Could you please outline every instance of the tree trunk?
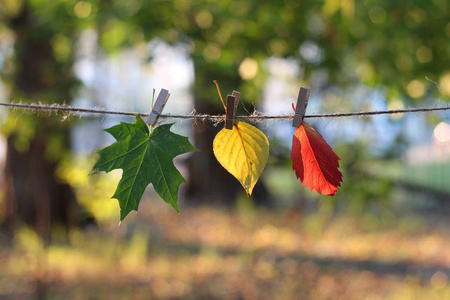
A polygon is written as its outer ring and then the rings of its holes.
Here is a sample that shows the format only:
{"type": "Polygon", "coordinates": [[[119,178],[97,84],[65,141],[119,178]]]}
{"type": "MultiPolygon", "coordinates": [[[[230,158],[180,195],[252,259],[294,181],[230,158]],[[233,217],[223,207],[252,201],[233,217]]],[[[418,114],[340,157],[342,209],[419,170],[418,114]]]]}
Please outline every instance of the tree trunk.
{"type": "MultiPolygon", "coordinates": [[[[216,134],[221,130],[223,125],[213,126],[209,121],[203,122],[198,121],[193,125],[194,139],[194,144],[201,151],[193,153],[188,163],[190,173],[187,194],[189,203],[194,205],[203,204],[219,204],[229,206],[234,205],[240,184],[236,179],[221,166],[214,156],[212,145],[216,134]]],[[[218,111],[217,107],[205,100],[197,100],[195,103],[196,110],[203,113],[224,113],[218,111]]]]}
{"type": "MultiPolygon", "coordinates": [[[[67,227],[75,222],[78,207],[74,193],[69,185],[58,182],[55,173],[56,167],[62,153],[68,150],[69,138],[69,132],[65,125],[54,118],[22,114],[15,118],[27,119],[27,122],[20,122],[19,126],[28,126],[33,127],[34,135],[30,138],[21,136],[20,127],[7,137],[7,150],[4,181],[4,199],[6,211],[3,227],[11,232],[16,225],[24,223],[33,227],[44,241],[48,243],[51,227],[57,223],[67,227]],[[51,150],[48,142],[58,140],[61,150],[57,151],[51,150]],[[18,139],[27,140],[28,147],[17,149],[18,139]]],[[[47,24],[36,25],[38,17],[31,14],[25,5],[22,12],[15,19],[11,20],[10,24],[16,35],[15,47],[16,61],[15,75],[12,84],[12,100],[31,99],[35,101],[42,101],[69,100],[69,93],[74,83],[71,70],[71,62],[63,64],[58,62],[54,59],[51,41],[55,34],[47,24]]]]}
{"type": "MultiPolygon", "coordinates": [[[[198,121],[193,125],[194,139],[194,145],[201,151],[193,153],[188,162],[189,178],[187,193],[188,203],[196,205],[203,204],[209,204],[226,206],[230,207],[234,206],[239,195],[245,197],[246,193],[238,180],[221,166],[215,157],[213,151],[213,141],[218,132],[223,128],[224,122],[215,127],[211,122],[204,122],[198,121]]],[[[217,105],[218,99],[216,95],[217,103],[198,96],[204,93],[204,88],[213,85],[212,78],[218,78],[219,83],[221,82],[237,89],[241,83],[241,79],[236,74],[233,76],[229,74],[219,73],[213,69],[201,69],[204,64],[198,63],[196,69],[196,84],[194,89],[198,91],[195,98],[194,106],[198,112],[215,115],[226,114],[221,104],[217,105]]],[[[252,200],[257,205],[270,206],[274,203],[272,197],[261,179],[259,179],[253,191],[252,200]]],[[[224,97],[232,92],[233,88],[224,87],[223,94],[224,97]]]]}
{"type": "Polygon", "coordinates": [[[6,208],[5,223],[12,228],[17,224],[24,223],[34,228],[38,234],[44,241],[48,241],[51,226],[55,224],[60,224],[66,227],[74,223],[76,217],[77,205],[74,194],[70,186],[66,184],[60,184],[55,179],[55,172],[57,164],[53,162],[48,162],[45,157],[45,152],[48,140],[41,133],[37,133],[35,137],[31,140],[29,151],[23,152],[17,150],[14,145],[16,135],[9,136],[7,140],[7,153],[5,167],[5,204],[6,208]]]}

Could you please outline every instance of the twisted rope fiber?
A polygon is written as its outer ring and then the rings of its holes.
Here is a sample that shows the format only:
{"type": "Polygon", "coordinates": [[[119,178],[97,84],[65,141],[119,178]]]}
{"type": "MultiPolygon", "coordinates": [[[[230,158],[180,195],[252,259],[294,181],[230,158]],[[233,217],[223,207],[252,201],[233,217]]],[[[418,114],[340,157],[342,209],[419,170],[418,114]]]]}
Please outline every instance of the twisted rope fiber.
{"type": "MultiPolygon", "coordinates": [[[[8,103],[0,103],[0,106],[12,108],[16,108],[30,110],[52,112],[68,112],[80,114],[93,114],[110,115],[133,116],[138,115],[145,118],[150,113],[144,113],[108,110],[91,108],[75,107],[67,105],[58,105],[60,104],[47,105],[8,103]]],[[[341,113],[333,113],[319,114],[305,115],[305,118],[331,118],[344,117],[361,116],[378,115],[391,114],[406,113],[425,112],[450,110],[450,106],[444,107],[431,107],[413,108],[389,110],[368,111],[341,113]]],[[[215,121],[224,119],[224,115],[219,115],[197,114],[194,113],[189,115],[169,114],[161,114],[159,118],[196,120],[210,120],[215,121]]],[[[235,119],[255,121],[292,119],[294,115],[265,115],[257,113],[249,116],[236,116],[235,119]]]]}

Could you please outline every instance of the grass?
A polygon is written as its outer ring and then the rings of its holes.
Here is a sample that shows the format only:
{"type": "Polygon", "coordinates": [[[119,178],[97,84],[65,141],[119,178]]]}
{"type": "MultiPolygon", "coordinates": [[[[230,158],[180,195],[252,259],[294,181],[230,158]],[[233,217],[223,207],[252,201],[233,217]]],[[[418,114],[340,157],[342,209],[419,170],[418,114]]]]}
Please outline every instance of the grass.
{"type": "Polygon", "coordinates": [[[445,218],[410,216],[399,217],[389,211],[380,215],[366,214],[361,216],[335,215],[325,208],[311,214],[304,215],[295,210],[281,210],[251,209],[225,210],[208,207],[182,208],[179,215],[158,199],[143,199],[138,215],[133,213],[118,227],[117,219],[102,223],[100,228],[92,228],[86,231],[71,231],[67,240],[55,231],[52,245],[44,248],[33,232],[25,228],[18,231],[12,247],[0,247],[0,299],[31,299],[40,293],[43,299],[434,299],[450,299],[448,280],[450,273],[450,245],[448,223],[445,218]]]}
{"type": "Polygon", "coordinates": [[[396,181],[409,184],[409,185],[436,191],[437,192],[445,193],[450,195],[450,186],[448,183],[450,176],[450,161],[442,161],[438,162],[425,164],[411,164],[405,165],[404,163],[398,162],[380,163],[377,165],[371,165],[371,168],[375,170],[374,173],[381,177],[386,177],[396,181]]]}

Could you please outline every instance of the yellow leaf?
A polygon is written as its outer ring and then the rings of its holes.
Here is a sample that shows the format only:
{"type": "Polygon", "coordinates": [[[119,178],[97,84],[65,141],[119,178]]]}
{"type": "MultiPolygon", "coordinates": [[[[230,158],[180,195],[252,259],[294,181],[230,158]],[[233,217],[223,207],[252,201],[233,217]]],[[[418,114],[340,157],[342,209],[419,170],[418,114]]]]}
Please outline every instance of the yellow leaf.
{"type": "Polygon", "coordinates": [[[232,130],[222,129],[217,135],[214,140],[213,145],[214,154],[221,165],[230,173],[238,179],[246,191],[247,195],[251,196],[252,191],[266,164],[269,153],[269,143],[266,137],[260,130],[253,126],[244,122],[235,122],[232,130]]]}

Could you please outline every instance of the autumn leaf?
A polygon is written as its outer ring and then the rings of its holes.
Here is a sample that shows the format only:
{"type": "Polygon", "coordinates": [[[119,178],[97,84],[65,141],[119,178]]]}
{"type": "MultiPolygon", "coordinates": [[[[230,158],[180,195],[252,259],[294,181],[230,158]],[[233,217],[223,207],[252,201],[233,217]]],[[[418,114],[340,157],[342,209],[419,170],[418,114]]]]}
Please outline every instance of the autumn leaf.
{"type": "Polygon", "coordinates": [[[217,135],[214,140],[213,145],[214,154],[221,165],[236,178],[237,178],[244,188],[248,196],[251,196],[252,191],[266,164],[269,153],[269,143],[266,137],[260,130],[253,126],[244,122],[235,122],[232,130],[222,129],[217,135]]]}
{"type": "Polygon", "coordinates": [[[319,194],[334,195],[342,181],[342,173],[338,170],[339,166],[339,158],[333,151],[323,138],[320,133],[313,128],[307,123],[302,121],[301,126],[294,131],[291,157],[293,161],[293,169],[303,185],[305,185],[311,190],[316,190],[319,194]]]}
{"type": "Polygon", "coordinates": [[[155,128],[151,134],[146,123],[137,115],[134,124],[122,123],[105,130],[113,136],[117,141],[111,145],[97,152],[100,156],[91,173],[102,171],[110,172],[115,169],[123,169],[123,175],[112,198],[118,199],[121,211],[120,216],[121,221],[133,210],[137,210],[140,201],[146,187],[151,183],[163,200],[169,204],[178,212],[178,191],[179,185],[186,182],[182,176],[173,164],[173,160],[177,155],[198,150],[190,144],[187,138],[170,132],[170,127],[174,124],[167,124],[155,128]]]}

